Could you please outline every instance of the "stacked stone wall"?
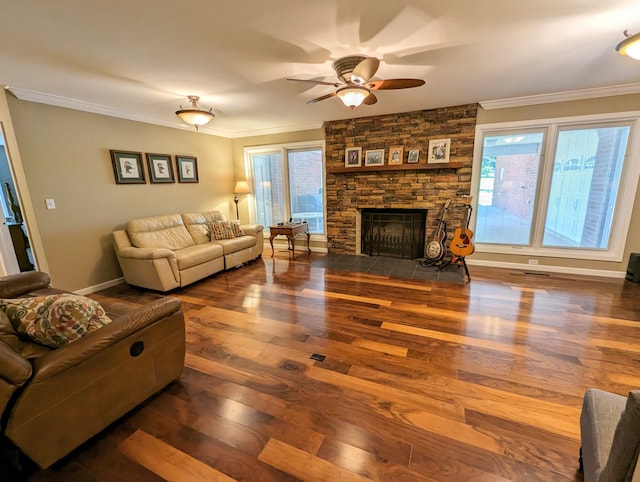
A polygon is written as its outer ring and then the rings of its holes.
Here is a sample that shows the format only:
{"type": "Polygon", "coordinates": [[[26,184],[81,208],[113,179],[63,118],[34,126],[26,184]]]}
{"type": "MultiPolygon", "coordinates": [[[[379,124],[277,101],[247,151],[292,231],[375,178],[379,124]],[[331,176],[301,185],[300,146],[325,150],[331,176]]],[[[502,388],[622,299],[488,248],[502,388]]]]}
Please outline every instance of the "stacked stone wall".
{"type": "Polygon", "coordinates": [[[463,224],[467,210],[461,206],[460,194],[470,194],[471,177],[477,110],[477,104],[328,122],[324,125],[326,145],[326,193],[328,250],[333,253],[356,254],[358,210],[365,208],[390,208],[427,209],[427,238],[431,235],[438,222],[442,208],[447,199],[452,200],[446,220],[450,237],[455,228],[463,224]],[[407,163],[408,150],[420,149],[420,166],[427,162],[429,141],[436,139],[451,139],[449,162],[457,167],[448,167],[447,163],[434,169],[418,170],[377,170],[373,167],[365,172],[331,172],[345,167],[345,148],[350,147],[361,147],[363,159],[367,150],[384,148],[386,166],[390,147],[404,146],[403,164],[407,163]]]}

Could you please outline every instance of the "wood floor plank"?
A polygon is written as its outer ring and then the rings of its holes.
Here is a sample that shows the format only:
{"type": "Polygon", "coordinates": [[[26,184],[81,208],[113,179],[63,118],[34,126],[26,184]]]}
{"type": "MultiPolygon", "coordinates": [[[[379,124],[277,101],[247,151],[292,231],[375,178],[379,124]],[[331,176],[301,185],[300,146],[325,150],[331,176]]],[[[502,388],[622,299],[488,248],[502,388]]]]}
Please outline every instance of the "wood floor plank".
{"type": "Polygon", "coordinates": [[[333,482],[337,480],[348,482],[365,482],[371,480],[356,473],[297,449],[275,439],[271,439],[261,453],[258,458],[262,461],[288,473],[290,473],[302,480],[309,480],[321,482],[333,482]]]}
{"type": "Polygon", "coordinates": [[[129,457],[165,479],[177,482],[233,482],[233,479],[205,464],[179,451],[159,440],[139,430],[120,444],[119,449],[129,457]]]}
{"type": "Polygon", "coordinates": [[[417,291],[430,292],[432,291],[432,287],[419,282],[410,282],[394,281],[390,280],[386,277],[367,278],[360,276],[355,278],[352,273],[348,275],[325,274],[324,279],[330,281],[341,281],[354,282],[366,284],[382,286],[386,289],[391,288],[399,288],[403,290],[413,290],[417,291]]]}
{"type": "Polygon", "coordinates": [[[392,302],[388,300],[363,296],[358,296],[335,292],[323,291],[312,289],[305,289],[302,290],[302,295],[307,296],[312,296],[320,298],[339,299],[371,304],[386,306],[390,306],[392,302]]]}

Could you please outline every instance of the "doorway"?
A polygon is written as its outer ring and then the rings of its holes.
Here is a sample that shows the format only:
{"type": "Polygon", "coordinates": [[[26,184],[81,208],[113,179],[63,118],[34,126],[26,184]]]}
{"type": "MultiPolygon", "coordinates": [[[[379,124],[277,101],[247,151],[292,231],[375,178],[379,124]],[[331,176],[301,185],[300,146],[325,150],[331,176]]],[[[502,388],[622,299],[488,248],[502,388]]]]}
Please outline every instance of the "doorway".
{"type": "Polygon", "coordinates": [[[27,232],[19,195],[16,188],[3,132],[0,129],[0,251],[3,274],[14,274],[20,272],[31,271],[35,269],[34,258],[27,232]]]}

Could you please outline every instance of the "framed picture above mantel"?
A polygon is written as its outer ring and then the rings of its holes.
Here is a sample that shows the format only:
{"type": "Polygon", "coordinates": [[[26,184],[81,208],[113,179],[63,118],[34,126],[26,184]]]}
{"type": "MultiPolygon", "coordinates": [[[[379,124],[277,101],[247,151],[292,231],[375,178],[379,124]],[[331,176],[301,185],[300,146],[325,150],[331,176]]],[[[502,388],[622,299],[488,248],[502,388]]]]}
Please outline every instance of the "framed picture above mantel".
{"type": "Polygon", "coordinates": [[[345,149],[345,167],[357,167],[362,165],[362,157],[361,159],[362,151],[362,147],[350,147],[345,149]]]}
{"type": "Polygon", "coordinates": [[[372,149],[366,151],[365,156],[365,166],[384,166],[384,159],[385,149],[372,149]]]}
{"type": "Polygon", "coordinates": [[[433,139],[429,141],[428,159],[427,162],[430,163],[448,163],[450,154],[451,139],[449,138],[447,139],[433,139]]]}

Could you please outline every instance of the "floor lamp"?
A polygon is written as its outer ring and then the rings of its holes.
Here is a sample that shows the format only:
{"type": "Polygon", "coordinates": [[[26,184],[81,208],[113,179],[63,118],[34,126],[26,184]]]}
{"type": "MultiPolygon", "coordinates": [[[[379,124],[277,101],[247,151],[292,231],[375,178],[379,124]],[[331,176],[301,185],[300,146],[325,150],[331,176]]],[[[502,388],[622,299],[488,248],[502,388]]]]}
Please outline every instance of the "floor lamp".
{"type": "Polygon", "coordinates": [[[237,181],[234,190],[234,200],[236,207],[236,218],[239,220],[238,204],[239,200],[239,195],[242,195],[250,193],[249,185],[248,185],[247,181],[237,181]]]}

